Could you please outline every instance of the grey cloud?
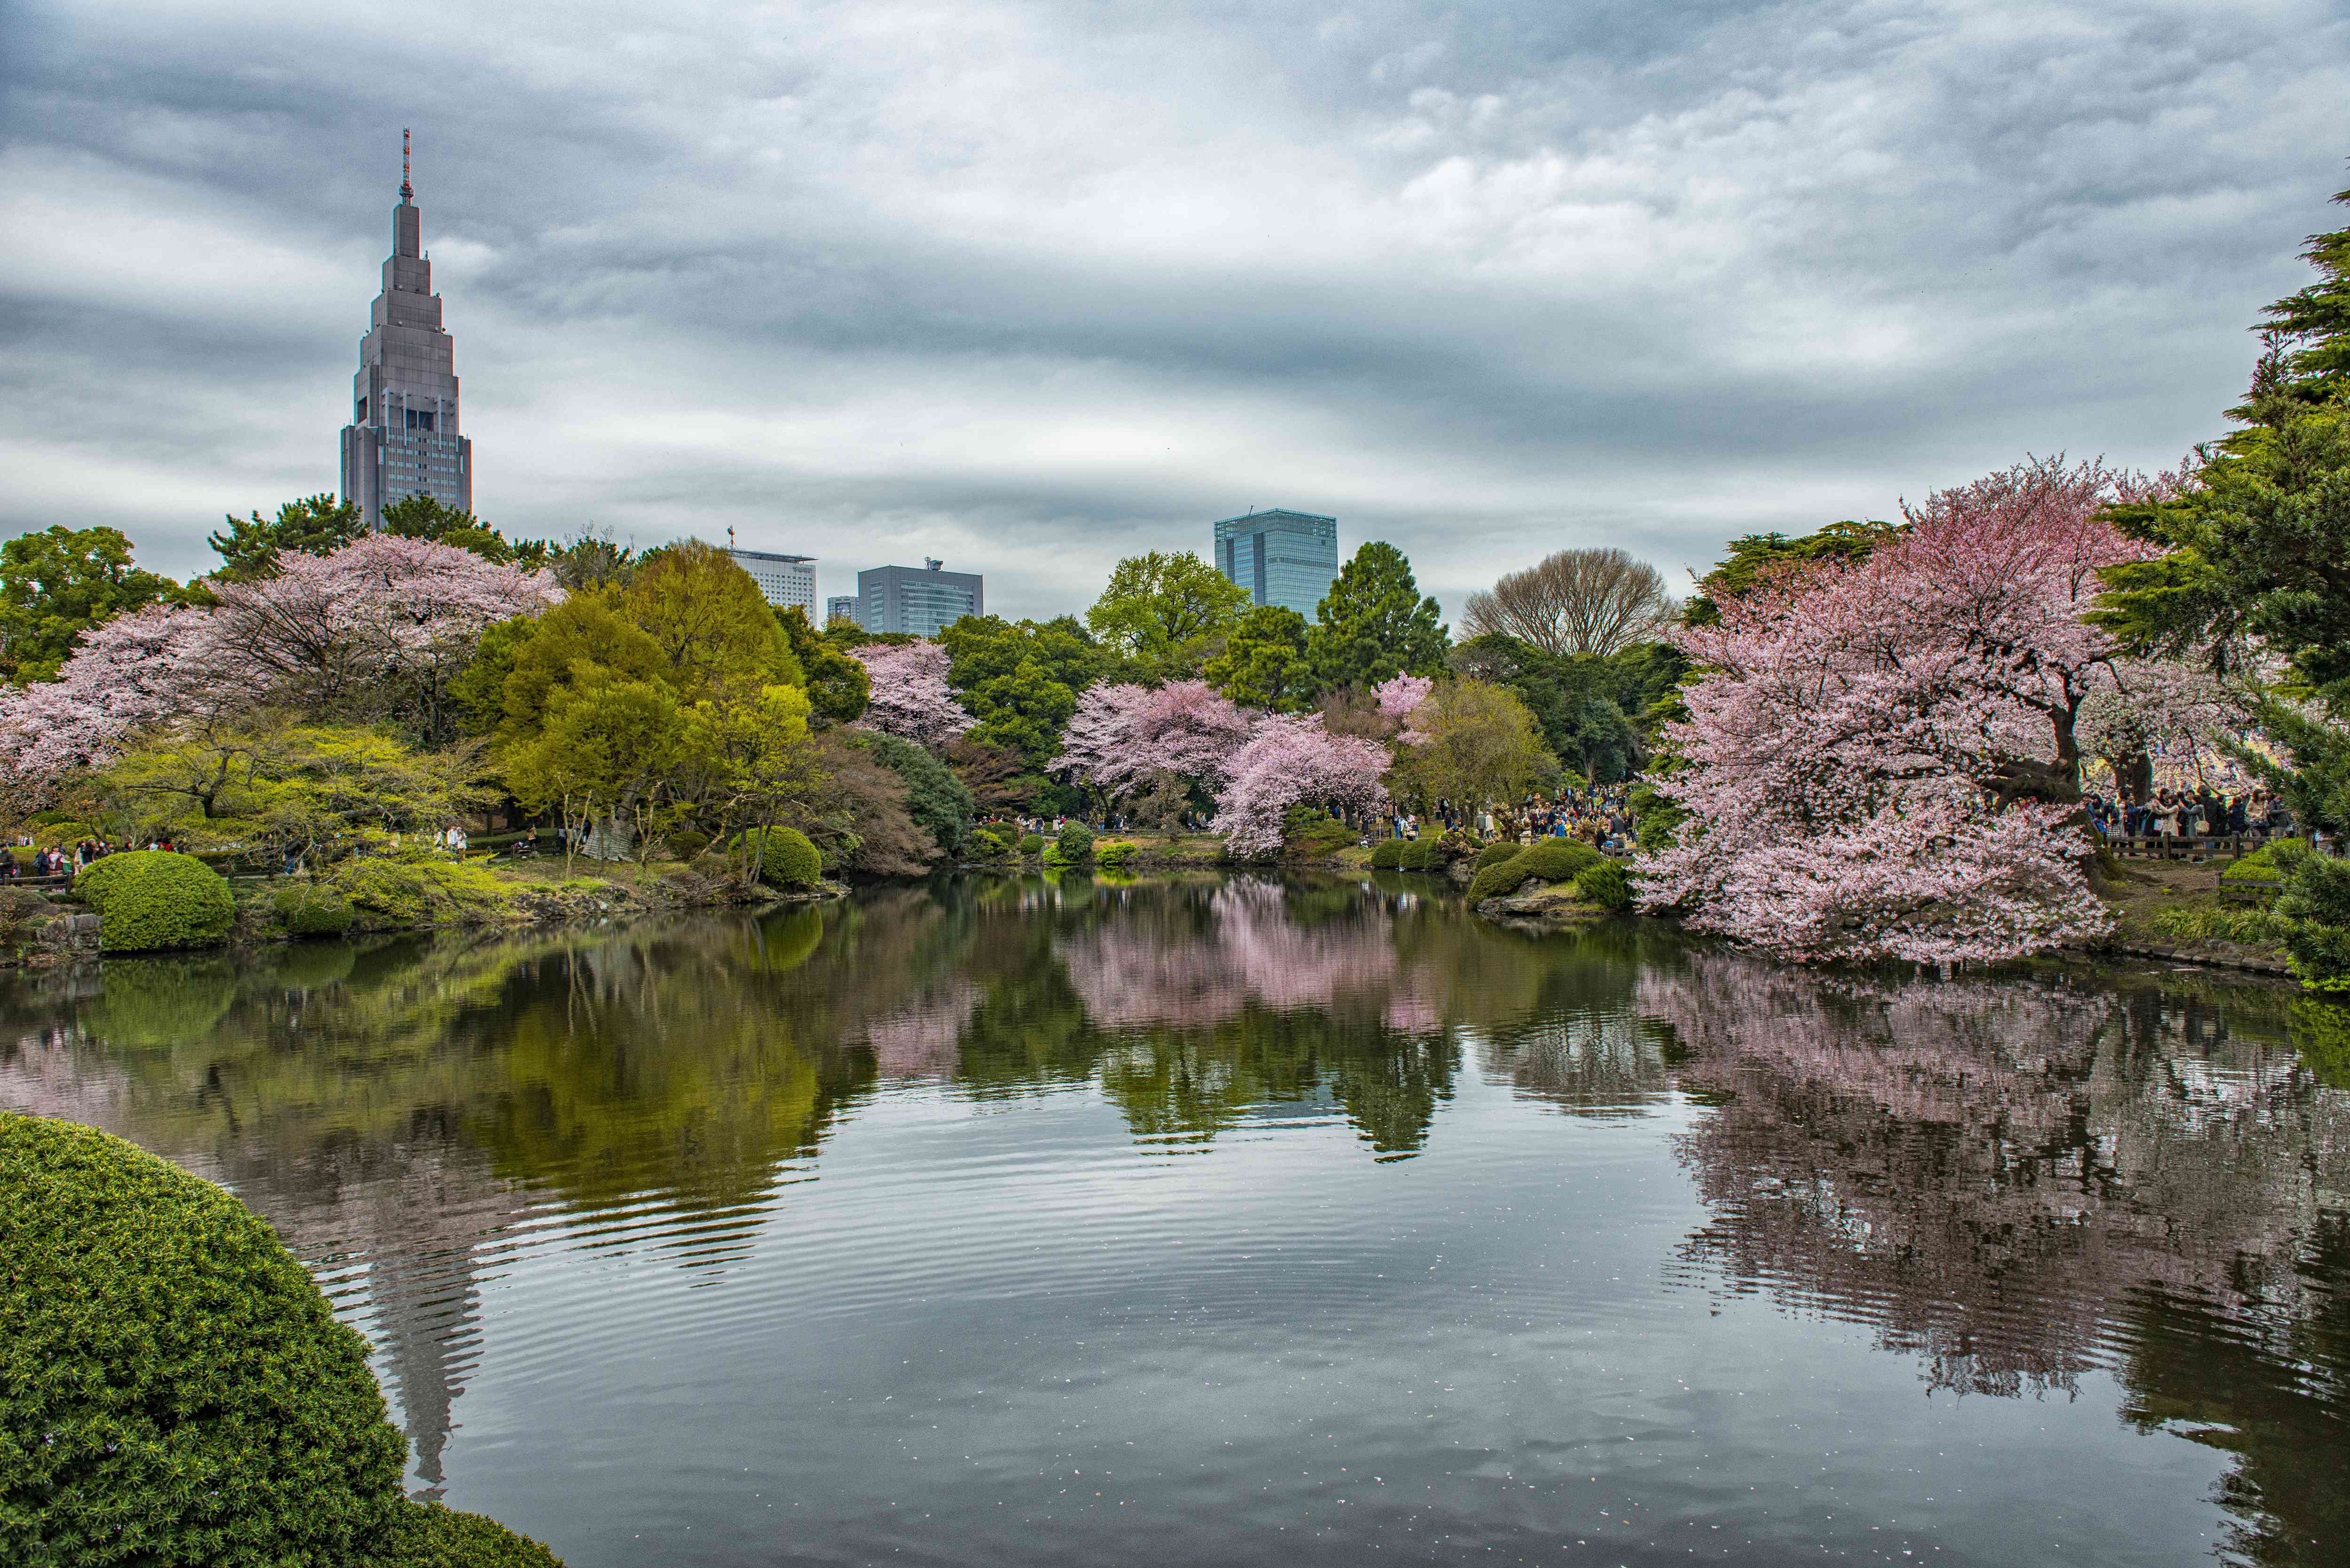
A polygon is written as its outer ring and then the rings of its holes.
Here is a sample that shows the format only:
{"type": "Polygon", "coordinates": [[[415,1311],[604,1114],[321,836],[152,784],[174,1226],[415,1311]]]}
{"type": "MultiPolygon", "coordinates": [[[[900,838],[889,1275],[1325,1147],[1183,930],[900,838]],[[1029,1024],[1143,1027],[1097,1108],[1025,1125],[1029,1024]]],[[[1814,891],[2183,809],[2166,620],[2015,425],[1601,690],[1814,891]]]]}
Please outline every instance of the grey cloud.
{"type": "Polygon", "coordinates": [[[1671,568],[1707,562],[1730,535],[1865,514],[2040,450],[2155,464],[2214,431],[2250,361],[2246,325],[2303,275],[2292,254],[2339,179],[2350,28],[2324,5],[1736,4],[974,5],[661,8],[596,4],[336,13],[287,5],[23,9],[1,122],[13,204],[38,202],[57,228],[0,265],[0,385],[16,410],[0,460],[57,472],[0,502],[0,524],[118,521],[159,565],[197,570],[217,517],[332,484],[335,425],[386,233],[398,126],[420,128],[420,195],[465,381],[484,513],[519,532],[565,532],[588,516],[649,539],[695,530],[819,554],[828,592],[860,566],[951,549],[1015,613],[1081,608],[1117,553],[1205,545],[1207,521],[1253,503],[1337,511],[1344,538],[1392,537],[1446,602],[1564,543],[1622,542],[1671,568]],[[277,279],[176,308],[125,223],[109,180],[277,279]]]}

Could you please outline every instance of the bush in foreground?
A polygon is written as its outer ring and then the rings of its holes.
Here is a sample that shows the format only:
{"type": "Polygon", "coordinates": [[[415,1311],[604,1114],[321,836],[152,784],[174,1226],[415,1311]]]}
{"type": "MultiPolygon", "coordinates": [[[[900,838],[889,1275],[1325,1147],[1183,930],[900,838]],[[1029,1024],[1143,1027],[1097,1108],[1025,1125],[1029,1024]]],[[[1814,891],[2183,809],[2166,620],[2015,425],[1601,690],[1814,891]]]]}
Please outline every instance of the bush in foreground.
{"type": "Polygon", "coordinates": [[[74,890],[99,914],[101,951],[130,952],[209,946],[224,941],[235,919],[235,905],[224,878],[193,857],[157,850],[118,853],[99,860],[74,880],[74,890]]]}
{"type": "Polygon", "coordinates": [[[1374,869],[1399,869],[1402,856],[1407,841],[1399,838],[1390,837],[1380,842],[1372,848],[1369,863],[1374,869]]]}
{"type": "Polygon", "coordinates": [[[1418,871],[1441,871],[1447,863],[1441,841],[1434,836],[1425,836],[1406,842],[1397,862],[1399,869],[1418,871]]]}
{"type": "Polygon", "coordinates": [[[552,1554],[486,1521],[409,1502],[401,1493],[405,1440],[389,1422],[360,1334],[335,1320],[326,1298],[266,1224],[228,1193],[115,1137],[73,1123],[0,1112],[0,1560],[34,1568],[553,1568],[552,1554]]]}
{"type": "Polygon", "coordinates": [[[2286,926],[2284,944],[2291,970],[2310,990],[2350,995],[2350,861],[2322,855],[2297,840],[2275,845],[2274,861],[2284,881],[2273,912],[2286,926]]]}
{"type": "Polygon", "coordinates": [[[1479,851],[1473,862],[1473,869],[1478,872],[1513,857],[1525,846],[1514,841],[1503,840],[1488,845],[1479,851]]]}

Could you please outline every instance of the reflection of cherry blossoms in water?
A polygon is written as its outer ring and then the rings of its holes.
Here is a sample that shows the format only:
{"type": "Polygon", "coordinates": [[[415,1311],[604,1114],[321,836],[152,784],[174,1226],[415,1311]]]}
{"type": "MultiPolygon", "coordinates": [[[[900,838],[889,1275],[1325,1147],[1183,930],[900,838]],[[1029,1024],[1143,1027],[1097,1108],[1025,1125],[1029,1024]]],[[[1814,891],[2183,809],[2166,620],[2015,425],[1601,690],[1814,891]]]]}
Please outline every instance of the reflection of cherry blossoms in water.
{"type": "Polygon", "coordinates": [[[1383,905],[1367,896],[1307,921],[1292,913],[1281,886],[1252,879],[1233,879],[1189,907],[1159,903],[1060,938],[1055,945],[1073,987],[1097,1026],[1114,1029],[1161,1023],[1190,1028],[1237,1018],[1248,1004],[1275,1010],[1329,1006],[1344,999],[1366,999],[1389,1010],[1400,1003],[1385,994],[1395,982],[1397,967],[1390,919],[1383,905]]]}
{"type": "Polygon", "coordinates": [[[1787,1302],[1878,1324],[1887,1345],[1924,1355],[1933,1385],[1982,1392],[2071,1386],[2083,1370],[2115,1359],[2115,1319],[2148,1290],[2290,1320],[2307,1306],[2303,1254],[2324,1213],[2350,1191],[2350,1120],[2341,1096],[2316,1086],[2282,1043],[2231,1038],[2220,1019],[2165,997],[2002,980],[1936,984],[1824,978],[1732,954],[1700,950],[1679,968],[1643,974],[1639,1010],[1669,1024],[1688,1058],[1679,1083],[1716,1105],[1681,1146],[1713,1218],[1690,1239],[1683,1256],[1742,1292],[1761,1285],[1787,1302]]]}
{"type": "Polygon", "coordinates": [[[950,1077],[960,1064],[960,1041],[983,994],[978,985],[958,977],[924,993],[912,1006],[873,1018],[867,1025],[866,1040],[874,1054],[878,1072],[884,1077],[950,1077]]]}

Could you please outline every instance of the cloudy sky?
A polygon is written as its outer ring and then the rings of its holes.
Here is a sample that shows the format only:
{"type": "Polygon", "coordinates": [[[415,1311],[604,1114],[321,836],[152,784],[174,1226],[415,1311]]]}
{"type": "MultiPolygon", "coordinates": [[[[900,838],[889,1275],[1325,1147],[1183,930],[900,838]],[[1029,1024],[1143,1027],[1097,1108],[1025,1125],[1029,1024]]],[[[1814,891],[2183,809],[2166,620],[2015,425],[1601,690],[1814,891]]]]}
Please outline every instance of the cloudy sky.
{"type": "Polygon", "coordinates": [[[1211,519],[1272,504],[1337,514],[1343,545],[1392,539],[1445,603],[1557,547],[1620,543],[1679,576],[1737,534],[1868,514],[2038,452],[2162,465],[2210,434],[2246,375],[2257,308],[2306,278],[2294,253],[2350,176],[2350,12],[2324,0],[1846,0],[1781,5],[1723,0],[1216,0],[1180,5],[1045,0],[501,5],[1,0],[0,526],[118,524],[160,569],[199,571],[220,518],[336,485],[337,438],[396,199],[400,129],[416,130],[416,186],[475,441],[476,508],[514,535],[565,535],[589,522],[645,544],[690,533],[818,556],[821,592],[849,592],[858,568],[933,555],[989,576],[990,607],[1024,615],[1084,607],[1113,559],[1148,547],[1207,549],[1211,519]]]}

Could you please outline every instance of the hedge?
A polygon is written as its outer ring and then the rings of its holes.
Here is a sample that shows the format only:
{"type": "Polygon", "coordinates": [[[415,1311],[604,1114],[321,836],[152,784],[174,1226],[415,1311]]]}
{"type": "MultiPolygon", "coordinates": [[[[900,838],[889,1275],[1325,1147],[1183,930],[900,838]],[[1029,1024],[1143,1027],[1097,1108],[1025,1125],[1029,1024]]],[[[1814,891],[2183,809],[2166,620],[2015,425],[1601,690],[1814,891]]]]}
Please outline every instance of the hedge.
{"type": "Polygon", "coordinates": [[[276,919],[289,935],[296,937],[347,935],[356,921],[356,912],[350,903],[338,893],[314,885],[290,885],[277,889],[273,899],[276,919]]]}
{"type": "Polygon", "coordinates": [[[2240,857],[2221,872],[2222,882],[2263,881],[2278,880],[2282,874],[2276,858],[2277,845],[2272,843],[2251,854],[2240,857]]]}
{"type": "Polygon", "coordinates": [[[1473,869],[1479,871],[1513,857],[1525,846],[1513,840],[1503,840],[1488,845],[1479,851],[1473,864],[1473,869]]]}
{"type": "Polygon", "coordinates": [[[436,1503],[411,1502],[401,1511],[383,1549],[372,1561],[371,1568],[562,1568],[559,1562],[547,1548],[482,1515],[453,1511],[436,1503]]]}
{"type": "Polygon", "coordinates": [[[1607,858],[1587,845],[1574,839],[1549,837],[1525,847],[1518,854],[1477,872],[1466,895],[1471,904],[1513,893],[1527,881],[1572,882],[1586,869],[1607,858]]]}
{"type": "Polygon", "coordinates": [[[124,851],[100,858],[77,877],[72,888],[100,915],[100,950],[111,952],[130,952],[215,945],[225,939],[235,919],[235,905],[227,884],[218,873],[193,857],[174,851],[124,851]]]}
{"type": "Polygon", "coordinates": [[[66,1121],[0,1112],[0,1560],[29,1568],[266,1568],[298,1563],[326,1568],[560,1568],[547,1550],[483,1518],[411,1502],[403,1495],[406,1440],[390,1422],[359,1334],[335,1320],[327,1299],[267,1225],[226,1191],[109,1135],[66,1121]]]}
{"type": "Polygon", "coordinates": [[[806,888],[815,886],[822,877],[822,857],[811,840],[800,830],[785,826],[769,827],[761,857],[761,876],[773,885],[786,888],[806,888]]]}
{"type": "Polygon", "coordinates": [[[1063,826],[1054,842],[1054,858],[1064,866],[1082,866],[1091,863],[1094,856],[1095,835],[1083,823],[1070,822],[1063,826]]]}
{"type": "Polygon", "coordinates": [[[266,1225],[224,1191],[108,1135],[66,1122],[0,1113],[0,1254],[8,1260],[0,1307],[0,1560],[41,1565],[362,1563],[401,1505],[405,1442],[389,1423],[360,1335],[335,1321],[324,1296],[266,1225]]]}
{"type": "Polygon", "coordinates": [[[1400,869],[1424,871],[1441,870],[1447,863],[1440,840],[1433,836],[1407,840],[1397,863],[1400,869]]]}
{"type": "Polygon", "coordinates": [[[1375,869],[1392,869],[1399,867],[1403,851],[1408,841],[1399,838],[1390,837],[1381,841],[1372,848],[1369,864],[1375,869]]]}
{"type": "Polygon", "coordinates": [[[1041,835],[1030,834],[1020,838],[1017,846],[1019,853],[1024,856],[1036,856],[1042,853],[1045,841],[1041,835]]]}

